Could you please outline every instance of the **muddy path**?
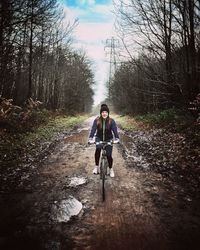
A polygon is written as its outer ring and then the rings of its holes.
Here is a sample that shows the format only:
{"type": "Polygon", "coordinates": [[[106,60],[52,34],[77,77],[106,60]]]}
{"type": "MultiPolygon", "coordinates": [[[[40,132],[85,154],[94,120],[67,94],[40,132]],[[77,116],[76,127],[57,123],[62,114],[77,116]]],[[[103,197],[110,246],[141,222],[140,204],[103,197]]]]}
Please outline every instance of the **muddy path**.
{"type": "Polygon", "coordinates": [[[134,249],[138,250],[149,249],[200,249],[200,203],[198,186],[192,191],[181,186],[158,171],[154,171],[149,167],[150,163],[136,151],[138,145],[133,143],[133,136],[120,131],[122,145],[116,145],[113,151],[115,178],[108,177],[106,181],[106,200],[102,203],[101,190],[101,183],[98,175],[92,175],[94,164],[94,154],[95,146],[87,146],[87,141],[92,117],[65,137],[67,138],[61,140],[49,157],[41,164],[31,169],[14,188],[7,189],[2,188],[0,194],[1,199],[0,206],[0,249],[44,249],[51,250],[82,249],[134,249]]]}

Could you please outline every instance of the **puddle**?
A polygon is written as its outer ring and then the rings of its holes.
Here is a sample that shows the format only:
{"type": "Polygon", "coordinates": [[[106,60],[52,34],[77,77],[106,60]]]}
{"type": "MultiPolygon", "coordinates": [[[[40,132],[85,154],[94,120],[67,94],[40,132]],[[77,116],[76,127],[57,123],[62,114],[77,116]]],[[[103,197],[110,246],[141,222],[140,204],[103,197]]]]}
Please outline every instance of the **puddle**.
{"type": "Polygon", "coordinates": [[[88,132],[89,134],[88,130],[83,130],[83,129],[79,132],[78,130],[76,133],[72,134],[69,136],[65,138],[65,143],[74,143],[87,144],[88,136],[88,132]]]}
{"type": "Polygon", "coordinates": [[[83,177],[71,177],[73,178],[69,178],[70,182],[68,186],[69,187],[74,187],[85,184],[87,182],[87,178],[83,177]]]}
{"type": "Polygon", "coordinates": [[[149,167],[149,165],[146,161],[143,156],[138,154],[138,152],[136,144],[134,143],[134,139],[129,136],[125,134],[121,134],[121,141],[125,150],[125,155],[126,159],[127,159],[134,163],[138,165],[138,164],[145,169],[149,167]]]}
{"type": "Polygon", "coordinates": [[[52,219],[57,222],[68,222],[72,216],[78,215],[82,209],[82,203],[80,202],[72,196],[70,196],[69,199],[60,201],[61,202],[55,201],[52,207],[52,219]]]}
{"type": "Polygon", "coordinates": [[[77,130],[78,132],[79,133],[83,131],[87,131],[87,133],[90,129],[90,127],[83,127],[85,128],[81,128],[77,130]]]}
{"type": "Polygon", "coordinates": [[[133,142],[131,138],[125,134],[123,133],[121,133],[120,136],[120,140],[122,144],[126,147],[130,147],[133,142]]]}

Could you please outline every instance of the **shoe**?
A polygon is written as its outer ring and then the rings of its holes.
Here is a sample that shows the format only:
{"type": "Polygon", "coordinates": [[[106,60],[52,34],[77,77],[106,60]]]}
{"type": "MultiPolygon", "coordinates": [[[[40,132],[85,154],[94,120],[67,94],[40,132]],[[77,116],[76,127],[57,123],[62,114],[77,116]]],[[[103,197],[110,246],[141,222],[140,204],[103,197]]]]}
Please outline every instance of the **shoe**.
{"type": "Polygon", "coordinates": [[[115,176],[114,173],[113,168],[110,168],[110,177],[114,177],[115,176]]]}
{"type": "Polygon", "coordinates": [[[100,171],[99,166],[95,166],[95,168],[93,170],[93,174],[99,174],[100,171]]]}

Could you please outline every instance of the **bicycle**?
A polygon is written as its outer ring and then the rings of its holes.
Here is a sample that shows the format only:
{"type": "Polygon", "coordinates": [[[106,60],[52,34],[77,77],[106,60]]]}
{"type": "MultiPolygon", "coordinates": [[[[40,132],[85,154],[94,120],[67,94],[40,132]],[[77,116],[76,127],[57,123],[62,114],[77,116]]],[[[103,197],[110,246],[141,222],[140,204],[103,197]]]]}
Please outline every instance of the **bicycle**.
{"type": "Polygon", "coordinates": [[[109,166],[108,165],[106,150],[106,146],[110,145],[111,147],[114,143],[115,144],[120,142],[110,141],[103,141],[95,142],[94,140],[94,144],[98,145],[102,145],[102,151],[100,159],[100,178],[102,181],[102,201],[105,201],[105,181],[107,173],[107,170],[109,166]]]}

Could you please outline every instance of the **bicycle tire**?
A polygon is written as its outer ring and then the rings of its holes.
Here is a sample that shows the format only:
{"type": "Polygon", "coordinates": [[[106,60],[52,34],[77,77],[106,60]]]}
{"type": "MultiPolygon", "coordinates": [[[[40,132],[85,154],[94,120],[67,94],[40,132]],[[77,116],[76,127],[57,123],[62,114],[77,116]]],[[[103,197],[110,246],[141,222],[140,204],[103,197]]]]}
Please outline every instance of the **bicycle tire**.
{"type": "Polygon", "coordinates": [[[102,159],[102,164],[101,168],[102,172],[102,177],[101,175],[102,179],[102,200],[105,201],[105,181],[106,175],[105,166],[106,168],[105,163],[105,159],[102,159]]]}

